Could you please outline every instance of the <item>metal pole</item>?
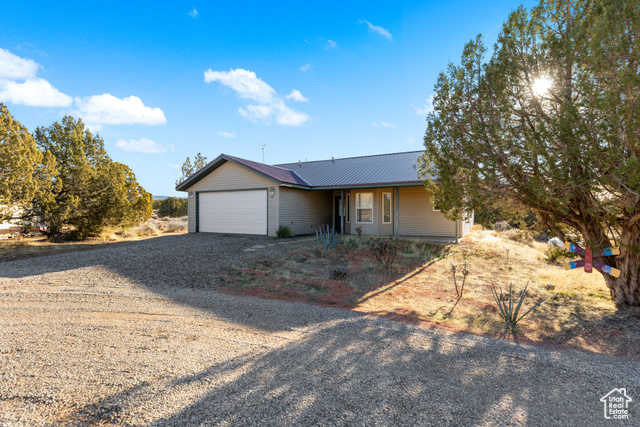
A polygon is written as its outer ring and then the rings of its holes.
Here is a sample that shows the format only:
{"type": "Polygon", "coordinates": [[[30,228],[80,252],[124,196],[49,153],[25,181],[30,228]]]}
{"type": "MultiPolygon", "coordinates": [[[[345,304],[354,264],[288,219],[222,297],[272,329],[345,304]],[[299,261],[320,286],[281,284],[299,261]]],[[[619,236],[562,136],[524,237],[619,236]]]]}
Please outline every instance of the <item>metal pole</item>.
{"type": "Polygon", "coordinates": [[[345,221],[345,217],[344,212],[345,214],[344,195],[344,191],[342,188],[341,193],[341,209],[340,214],[341,232],[341,236],[344,235],[345,221]]]}
{"type": "Polygon", "coordinates": [[[394,192],[395,190],[396,201],[395,206],[395,213],[394,217],[395,221],[395,237],[399,239],[399,187],[395,187],[394,192]]]}

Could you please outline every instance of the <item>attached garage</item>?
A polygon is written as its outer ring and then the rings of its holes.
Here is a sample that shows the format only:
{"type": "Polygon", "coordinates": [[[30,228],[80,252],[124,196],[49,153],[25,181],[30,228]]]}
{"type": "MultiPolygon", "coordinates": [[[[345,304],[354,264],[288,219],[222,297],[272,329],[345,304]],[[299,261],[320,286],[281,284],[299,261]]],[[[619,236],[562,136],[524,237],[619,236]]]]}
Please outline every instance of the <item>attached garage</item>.
{"type": "Polygon", "coordinates": [[[267,235],[268,207],[268,198],[266,189],[258,190],[232,191],[199,192],[197,204],[197,224],[200,232],[267,235]]]}

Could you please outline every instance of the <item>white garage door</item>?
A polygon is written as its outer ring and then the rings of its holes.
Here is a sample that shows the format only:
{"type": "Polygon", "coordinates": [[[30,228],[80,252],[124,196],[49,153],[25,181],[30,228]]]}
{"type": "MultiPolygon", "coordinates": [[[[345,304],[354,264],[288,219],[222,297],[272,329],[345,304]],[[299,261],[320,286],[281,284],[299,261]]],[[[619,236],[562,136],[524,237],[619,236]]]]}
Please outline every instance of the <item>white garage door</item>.
{"type": "Polygon", "coordinates": [[[249,234],[267,235],[267,190],[250,190],[248,191],[238,191],[203,193],[199,193],[199,232],[207,232],[249,234]]]}

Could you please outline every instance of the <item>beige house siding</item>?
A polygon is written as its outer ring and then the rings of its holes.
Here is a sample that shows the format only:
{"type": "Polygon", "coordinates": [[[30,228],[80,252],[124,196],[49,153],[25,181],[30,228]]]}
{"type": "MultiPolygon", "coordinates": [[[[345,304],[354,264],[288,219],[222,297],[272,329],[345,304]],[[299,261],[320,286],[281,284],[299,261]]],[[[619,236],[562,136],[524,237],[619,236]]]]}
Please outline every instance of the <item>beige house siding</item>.
{"type": "Polygon", "coordinates": [[[455,237],[455,222],[447,220],[441,212],[434,211],[430,200],[430,196],[427,190],[421,186],[415,187],[399,187],[399,234],[407,236],[418,236],[455,237]]]}
{"type": "Polygon", "coordinates": [[[280,187],[280,197],[279,224],[289,226],[294,234],[307,234],[314,233],[315,228],[323,224],[332,224],[333,211],[331,209],[331,191],[311,191],[301,190],[284,187],[280,187]]]}
{"type": "Polygon", "coordinates": [[[380,191],[376,187],[371,189],[355,189],[351,191],[350,201],[351,216],[350,214],[351,221],[350,225],[354,235],[356,233],[355,228],[361,227],[363,235],[378,235],[381,199],[380,198],[380,191]],[[373,193],[373,223],[361,223],[357,221],[356,201],[359,193],[373,193]]]}
{"type": "Polygon", "coordinates": [[[474,223],[474,212],[471,212],[471,213],[461,221],[459,222],[460,232],[459,237],[463,237],[469,233],[470,233],[472,227],[474,223]]]}
{"type": "Polygon", "coordinates": [[[279,188],[276,183],[232,162],[226,162],[215,170],[187,189],[188,192],[194,192],[194,197],[188,199],[188,230],[191,234],[196,231],[196,206],[195,193],[205,191],[235,190],[265,188],[274,187],[274,197],[268,197],[268,236],[274,236],[279,223],[278,213],[278,206],[279,188]]]}

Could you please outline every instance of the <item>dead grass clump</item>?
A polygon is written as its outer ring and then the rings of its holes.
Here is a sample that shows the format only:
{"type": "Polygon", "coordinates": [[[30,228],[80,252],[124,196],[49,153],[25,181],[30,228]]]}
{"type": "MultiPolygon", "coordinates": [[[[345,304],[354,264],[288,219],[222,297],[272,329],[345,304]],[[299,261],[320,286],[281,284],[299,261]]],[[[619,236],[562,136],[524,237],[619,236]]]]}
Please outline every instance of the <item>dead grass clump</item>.
{"type": "Polygon", "coordinates": [[[160,233],[157,227],[152,221],[147,221],[146,223],[142,224],[131,229],[132,232],[139,236],[156,236],[160,233]]]}
{"type": "Polygon", "coordinates": [[[184,218],[174,219],[168,221],[166,227],[165,232],[175,233],[182,232],[186,232],[187,230],[187,217],[182,217],[184,218]]]}
{"type": "Polygon", "coordinates": [[[530,232],[522,230],[514,229],[509,229],[511,230],[504,231],[498,234],[503,238],[524,244],[528,246],[533,247],[533,238],[530,232]]]}

